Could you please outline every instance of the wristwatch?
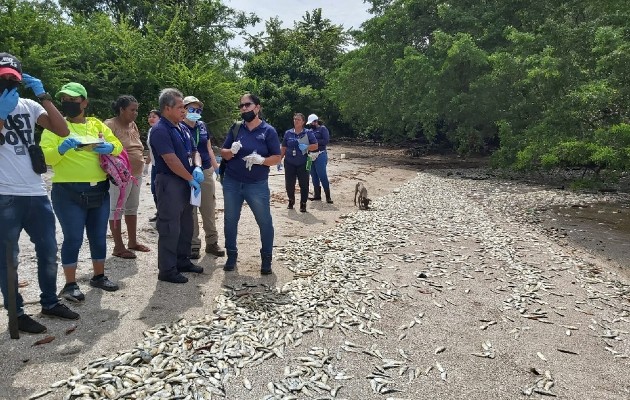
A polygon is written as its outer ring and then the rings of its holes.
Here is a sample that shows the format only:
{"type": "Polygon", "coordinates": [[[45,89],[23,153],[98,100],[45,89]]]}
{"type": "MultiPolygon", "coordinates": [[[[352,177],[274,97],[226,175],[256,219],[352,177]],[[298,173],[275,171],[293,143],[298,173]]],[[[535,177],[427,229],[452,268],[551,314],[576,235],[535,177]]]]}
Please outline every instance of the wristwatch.
{"type": "Polygon", "coordinates": [[[43,103],[43,101],[47,100],[52,102],[53,101],[53,97],[48,93],[44,93],[38,96],[38,101],[41,103],[43,103]]]}

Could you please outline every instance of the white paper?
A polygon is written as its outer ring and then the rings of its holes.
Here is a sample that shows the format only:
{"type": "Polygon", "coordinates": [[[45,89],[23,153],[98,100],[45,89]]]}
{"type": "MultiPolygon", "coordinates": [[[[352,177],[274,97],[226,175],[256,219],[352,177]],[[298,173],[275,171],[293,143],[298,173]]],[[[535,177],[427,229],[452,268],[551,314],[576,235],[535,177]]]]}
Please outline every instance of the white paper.
{"type": "Polygon", "coordinates": [[[191,187],[191,193],[190,200],[190,204],[194,206],[199,207],[201,203],[201,192],[200,190],[198,197],[197,195],[196,197],[194,193],[195,189],[191,187]]]}

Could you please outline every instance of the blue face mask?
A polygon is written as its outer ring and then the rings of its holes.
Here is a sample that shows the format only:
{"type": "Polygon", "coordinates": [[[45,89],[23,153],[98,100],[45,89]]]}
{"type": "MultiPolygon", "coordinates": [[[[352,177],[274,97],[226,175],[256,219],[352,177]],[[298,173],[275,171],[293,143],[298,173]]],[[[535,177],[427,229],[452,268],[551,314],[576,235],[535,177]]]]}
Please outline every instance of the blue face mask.
{"type": "Polygon", "coordinates": [[[188,112],[186,116],[186,120],[187,119],[191,121],[197,121],[201,119],[201,114],[188,112]]]}

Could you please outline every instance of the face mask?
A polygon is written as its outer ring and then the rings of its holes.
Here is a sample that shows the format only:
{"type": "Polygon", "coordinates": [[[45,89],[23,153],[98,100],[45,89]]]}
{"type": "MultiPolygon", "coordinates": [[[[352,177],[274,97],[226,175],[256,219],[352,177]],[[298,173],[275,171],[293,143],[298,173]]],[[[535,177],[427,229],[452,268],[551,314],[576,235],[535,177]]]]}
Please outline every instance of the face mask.
{"type": "Polygon", "coordinates": [[[201,115],[197,113],[189,113],[191,112],[187,113],[186,118],[187,119],[191,121],[197,121],[201,119],[201,115]]]}
{"type": "Polygon", "coordinates": [[[6,88],[7,92],[11,91],[13,89],[18,87],[20,83],[20,82],[15,81],[6,79],[1,79],[0,82],[0,96],[4,91],[6,88]]]}
{"type": "Polygon", "coordinates": [[[65,101],[64,101],[62,102],[61,103],[61,110],[62,114],[70,118],[73,118],[79,116],[82,112],[81,107],[81,103],[65,101]]]}
{"type": "Polygon", "coordinates": [[[254,111],[252,110],[242,113],[241,112],[241,117],[245,122],[249,122],[253,121],[256,117],[256,115],[254,111]]]}

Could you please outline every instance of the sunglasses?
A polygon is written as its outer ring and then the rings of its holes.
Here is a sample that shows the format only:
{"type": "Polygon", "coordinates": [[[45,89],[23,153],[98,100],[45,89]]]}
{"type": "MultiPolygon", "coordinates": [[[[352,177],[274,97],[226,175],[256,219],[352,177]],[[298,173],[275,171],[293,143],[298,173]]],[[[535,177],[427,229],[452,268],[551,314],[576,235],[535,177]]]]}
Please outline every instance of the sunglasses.
{"type": "Polygon", "coordinates": [[[190,107],[187,109],[189,113],[194,113],[201,114],[203,110],[204,109],[198,108],[190,107]]]}
{"type": "Polygon", "coordinates": [[[247,103],[243,103],[239,104],[238,108],[240,109],[245,108],[251,107],[250,106],[254,103],[252,102],[245,102],[247,103]]]}

